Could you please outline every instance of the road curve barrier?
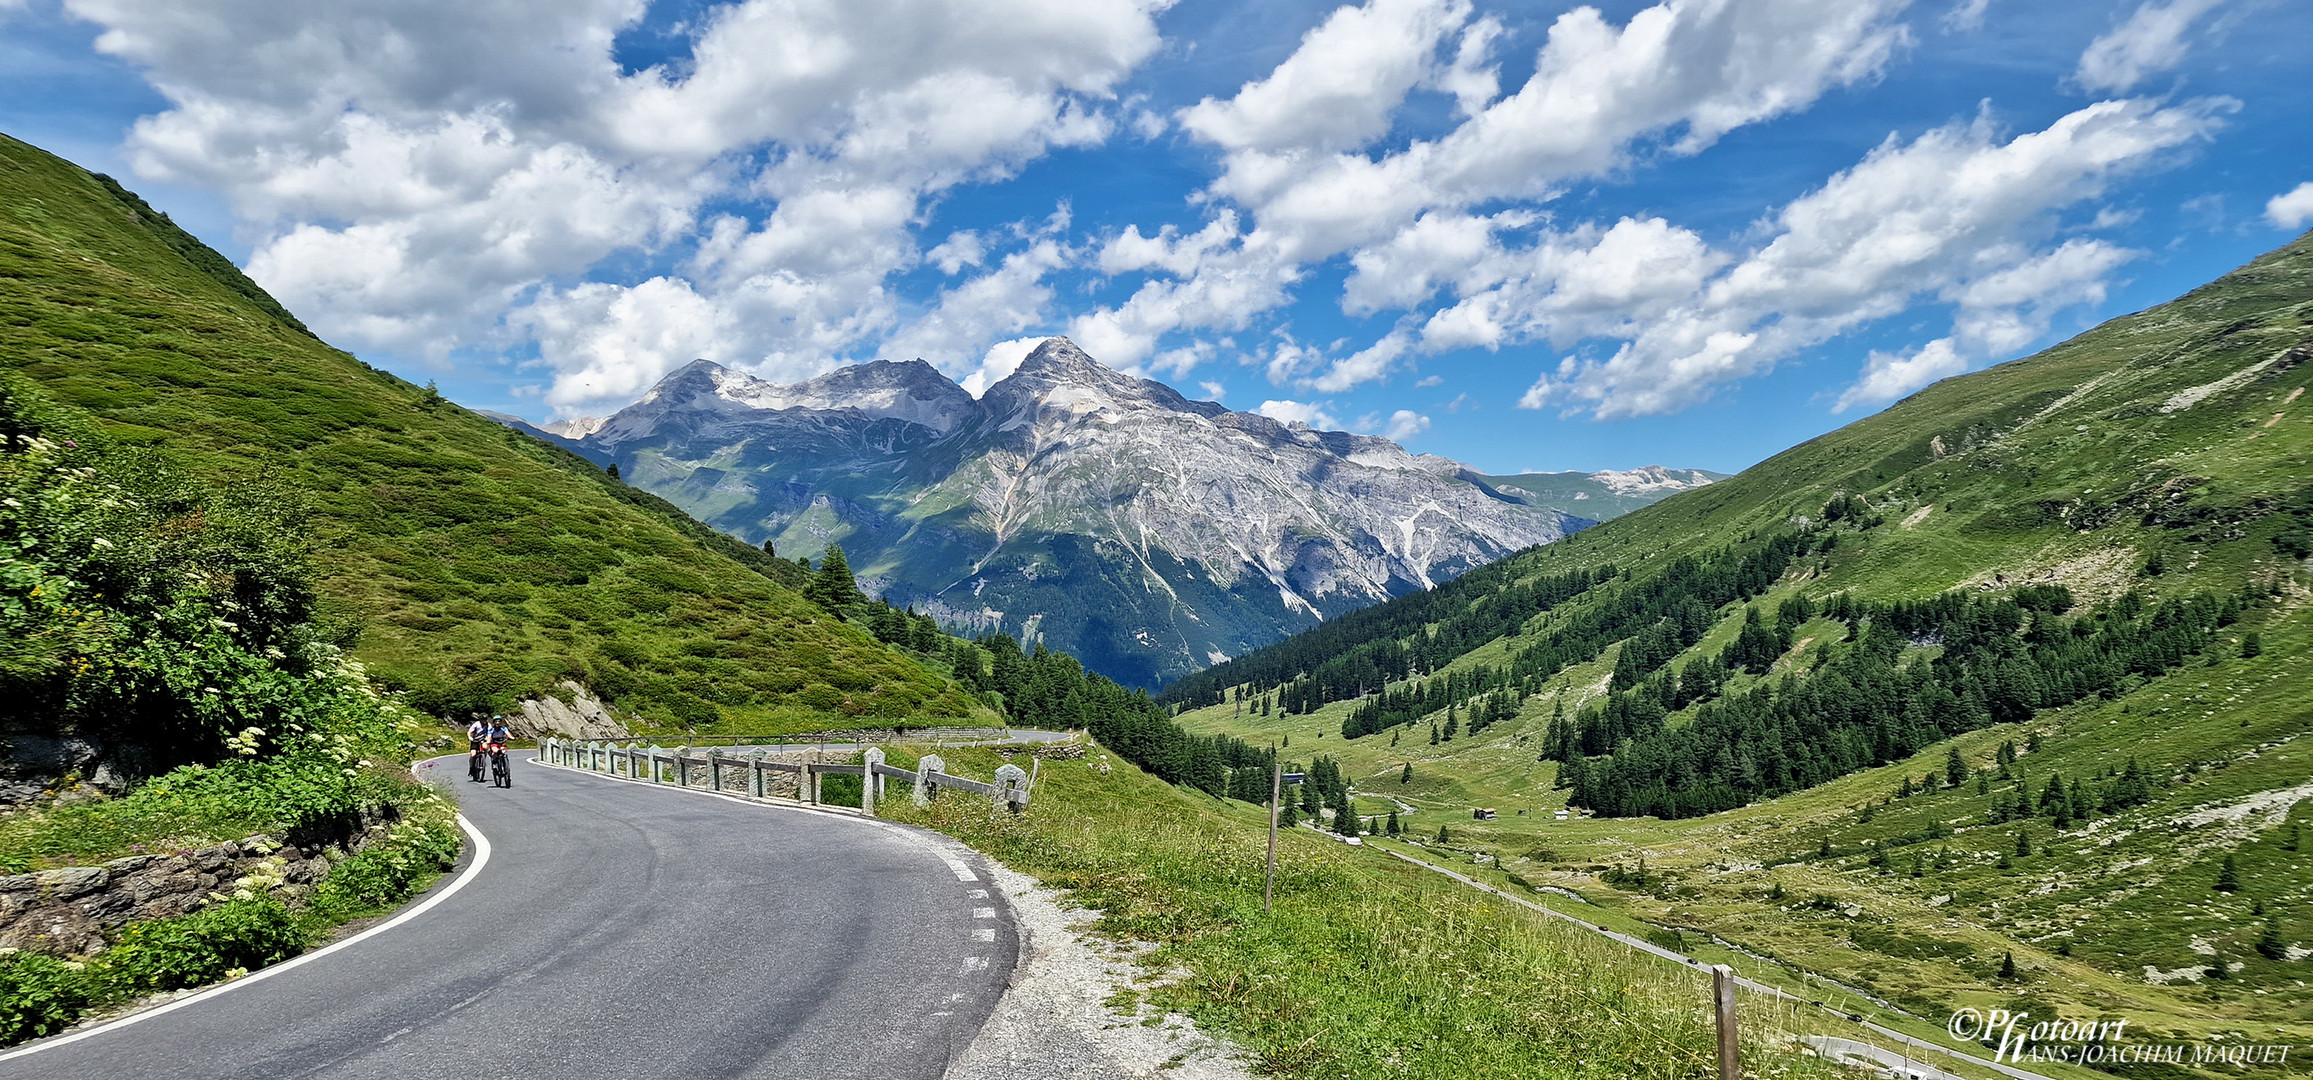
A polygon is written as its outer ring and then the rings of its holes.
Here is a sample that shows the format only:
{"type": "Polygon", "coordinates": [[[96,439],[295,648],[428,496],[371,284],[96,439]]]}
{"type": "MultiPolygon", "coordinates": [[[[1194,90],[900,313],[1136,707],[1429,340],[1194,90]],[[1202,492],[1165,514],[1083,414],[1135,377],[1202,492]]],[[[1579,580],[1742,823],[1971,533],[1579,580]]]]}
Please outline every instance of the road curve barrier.
{"type": "Polygon", "coordinates": [[[946,789],[982,795],[1017,814],[1025,808],[1030,798],[1030,775],[1015,764],[999,766],[991,784],[951,774],[938,754],[923,755],[915,771],[887,765],[882,747],[867,747],[861,764],[781,760],[760,746],[742,754],[735,748],[666,747],[601,740],[569,740],[550,737],[539,741],[538,761],[550,765],[653,783],[739,795],[759,800],[821,805],[826,775],[862,777],[861,811],[872,816],[894,779],[910,787],[915,805],[926,805],[946,789]]]}

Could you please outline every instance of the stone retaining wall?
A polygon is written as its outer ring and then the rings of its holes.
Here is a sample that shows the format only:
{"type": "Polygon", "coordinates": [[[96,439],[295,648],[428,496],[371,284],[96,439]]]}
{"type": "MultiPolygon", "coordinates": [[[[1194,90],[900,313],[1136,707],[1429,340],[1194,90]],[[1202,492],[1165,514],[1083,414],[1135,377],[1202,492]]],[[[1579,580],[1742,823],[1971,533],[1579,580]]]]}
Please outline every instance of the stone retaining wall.
{"type": "Polygon", "coordinates": [[[188,851],[128,856],[96,866],[59,868],[0,878],[0,946],[59,956],[94,955],[107,947],[109,935],[131,923],[185,915],[240,892],[269,893],[289,903],[304,899],[337,862],[387,831],[385,822],[367,822],[344,831],[346,843],[301,847],[264,835],[188,851]]]}

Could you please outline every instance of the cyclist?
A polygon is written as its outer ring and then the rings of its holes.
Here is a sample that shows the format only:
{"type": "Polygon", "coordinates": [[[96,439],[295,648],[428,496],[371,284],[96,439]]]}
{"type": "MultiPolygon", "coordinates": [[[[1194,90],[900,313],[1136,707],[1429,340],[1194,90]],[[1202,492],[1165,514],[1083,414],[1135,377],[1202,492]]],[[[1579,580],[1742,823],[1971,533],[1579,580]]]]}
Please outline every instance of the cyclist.
{"type": "Polygon", "coordinates": [[[511,787],[511,773],[509,764],[505,756],[507,745],[511,738],[511,732],[502,714],[493,717],[484,737],[484,742],[492,768],[494,782],[502,786],[511,787]]]}
{"type": "Polygon", "coordinates": [[[477,716],[467,727],[467,733],[469,737],[469,770],[470,782],[483,782],[486,759],[484,751],[485,742],[490,730],[490,724],[477,716]]]}

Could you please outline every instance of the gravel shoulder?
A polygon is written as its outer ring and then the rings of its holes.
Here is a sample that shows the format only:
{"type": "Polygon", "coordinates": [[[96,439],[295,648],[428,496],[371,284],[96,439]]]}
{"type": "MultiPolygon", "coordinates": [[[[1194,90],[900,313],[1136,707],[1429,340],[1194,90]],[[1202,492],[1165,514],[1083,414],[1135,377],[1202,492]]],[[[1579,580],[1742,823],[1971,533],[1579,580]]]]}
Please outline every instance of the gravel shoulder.
{"type": "Polygon", "coordinates": [[[1177,1080],[1254,1080],[1244,1053],[1233,1044],[1199,1030],[1190,1018],[1143,1007],[1130,1011],[1108,1005],[1111,1000],[1136,1000],[1148,987],[1147,973],[1135,962],[1136,948],[1103,940],[1087,928],[1097,914],[1068,905],[1059,893],[1041,886],[1027,876],[990,863],[992,875],[1009,900],[1019,934],[1018,960],[1009,988],[973,1042],[951,1063],[944,1080],[1120,1080],[1161,1077],[1177,1080]]]}

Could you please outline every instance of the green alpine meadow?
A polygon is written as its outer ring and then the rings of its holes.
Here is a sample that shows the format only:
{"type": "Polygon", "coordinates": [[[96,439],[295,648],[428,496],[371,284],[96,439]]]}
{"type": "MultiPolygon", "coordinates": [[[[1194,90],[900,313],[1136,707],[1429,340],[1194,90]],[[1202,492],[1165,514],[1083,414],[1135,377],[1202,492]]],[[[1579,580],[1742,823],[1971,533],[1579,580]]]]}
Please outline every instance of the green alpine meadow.
{"type": "MultiPolygon", "coordinates": [[[[1717,482],[1176,682],[1163,696],[1189,728],[1279,744],[1348,778],[1320,813],[1421,841],[1427,855],[1509,887],[1614,914],[1869,998],[1872,1011],[1924,1036],[1963,1011],[2121,1017],[2176,1041],[2303,1042],[2313,1020],[2303,961],[2312,945],[2313,685],[2307,559],[2313,548],[2313,237],[2304,237],[2172,302],[2117,319],[2034,356],[1937,383],[1886,409],[1717,482]]],[[[2125,1075],[2186,1075],[2187,1061],[2109,1070],[2125,1075]]]]}

